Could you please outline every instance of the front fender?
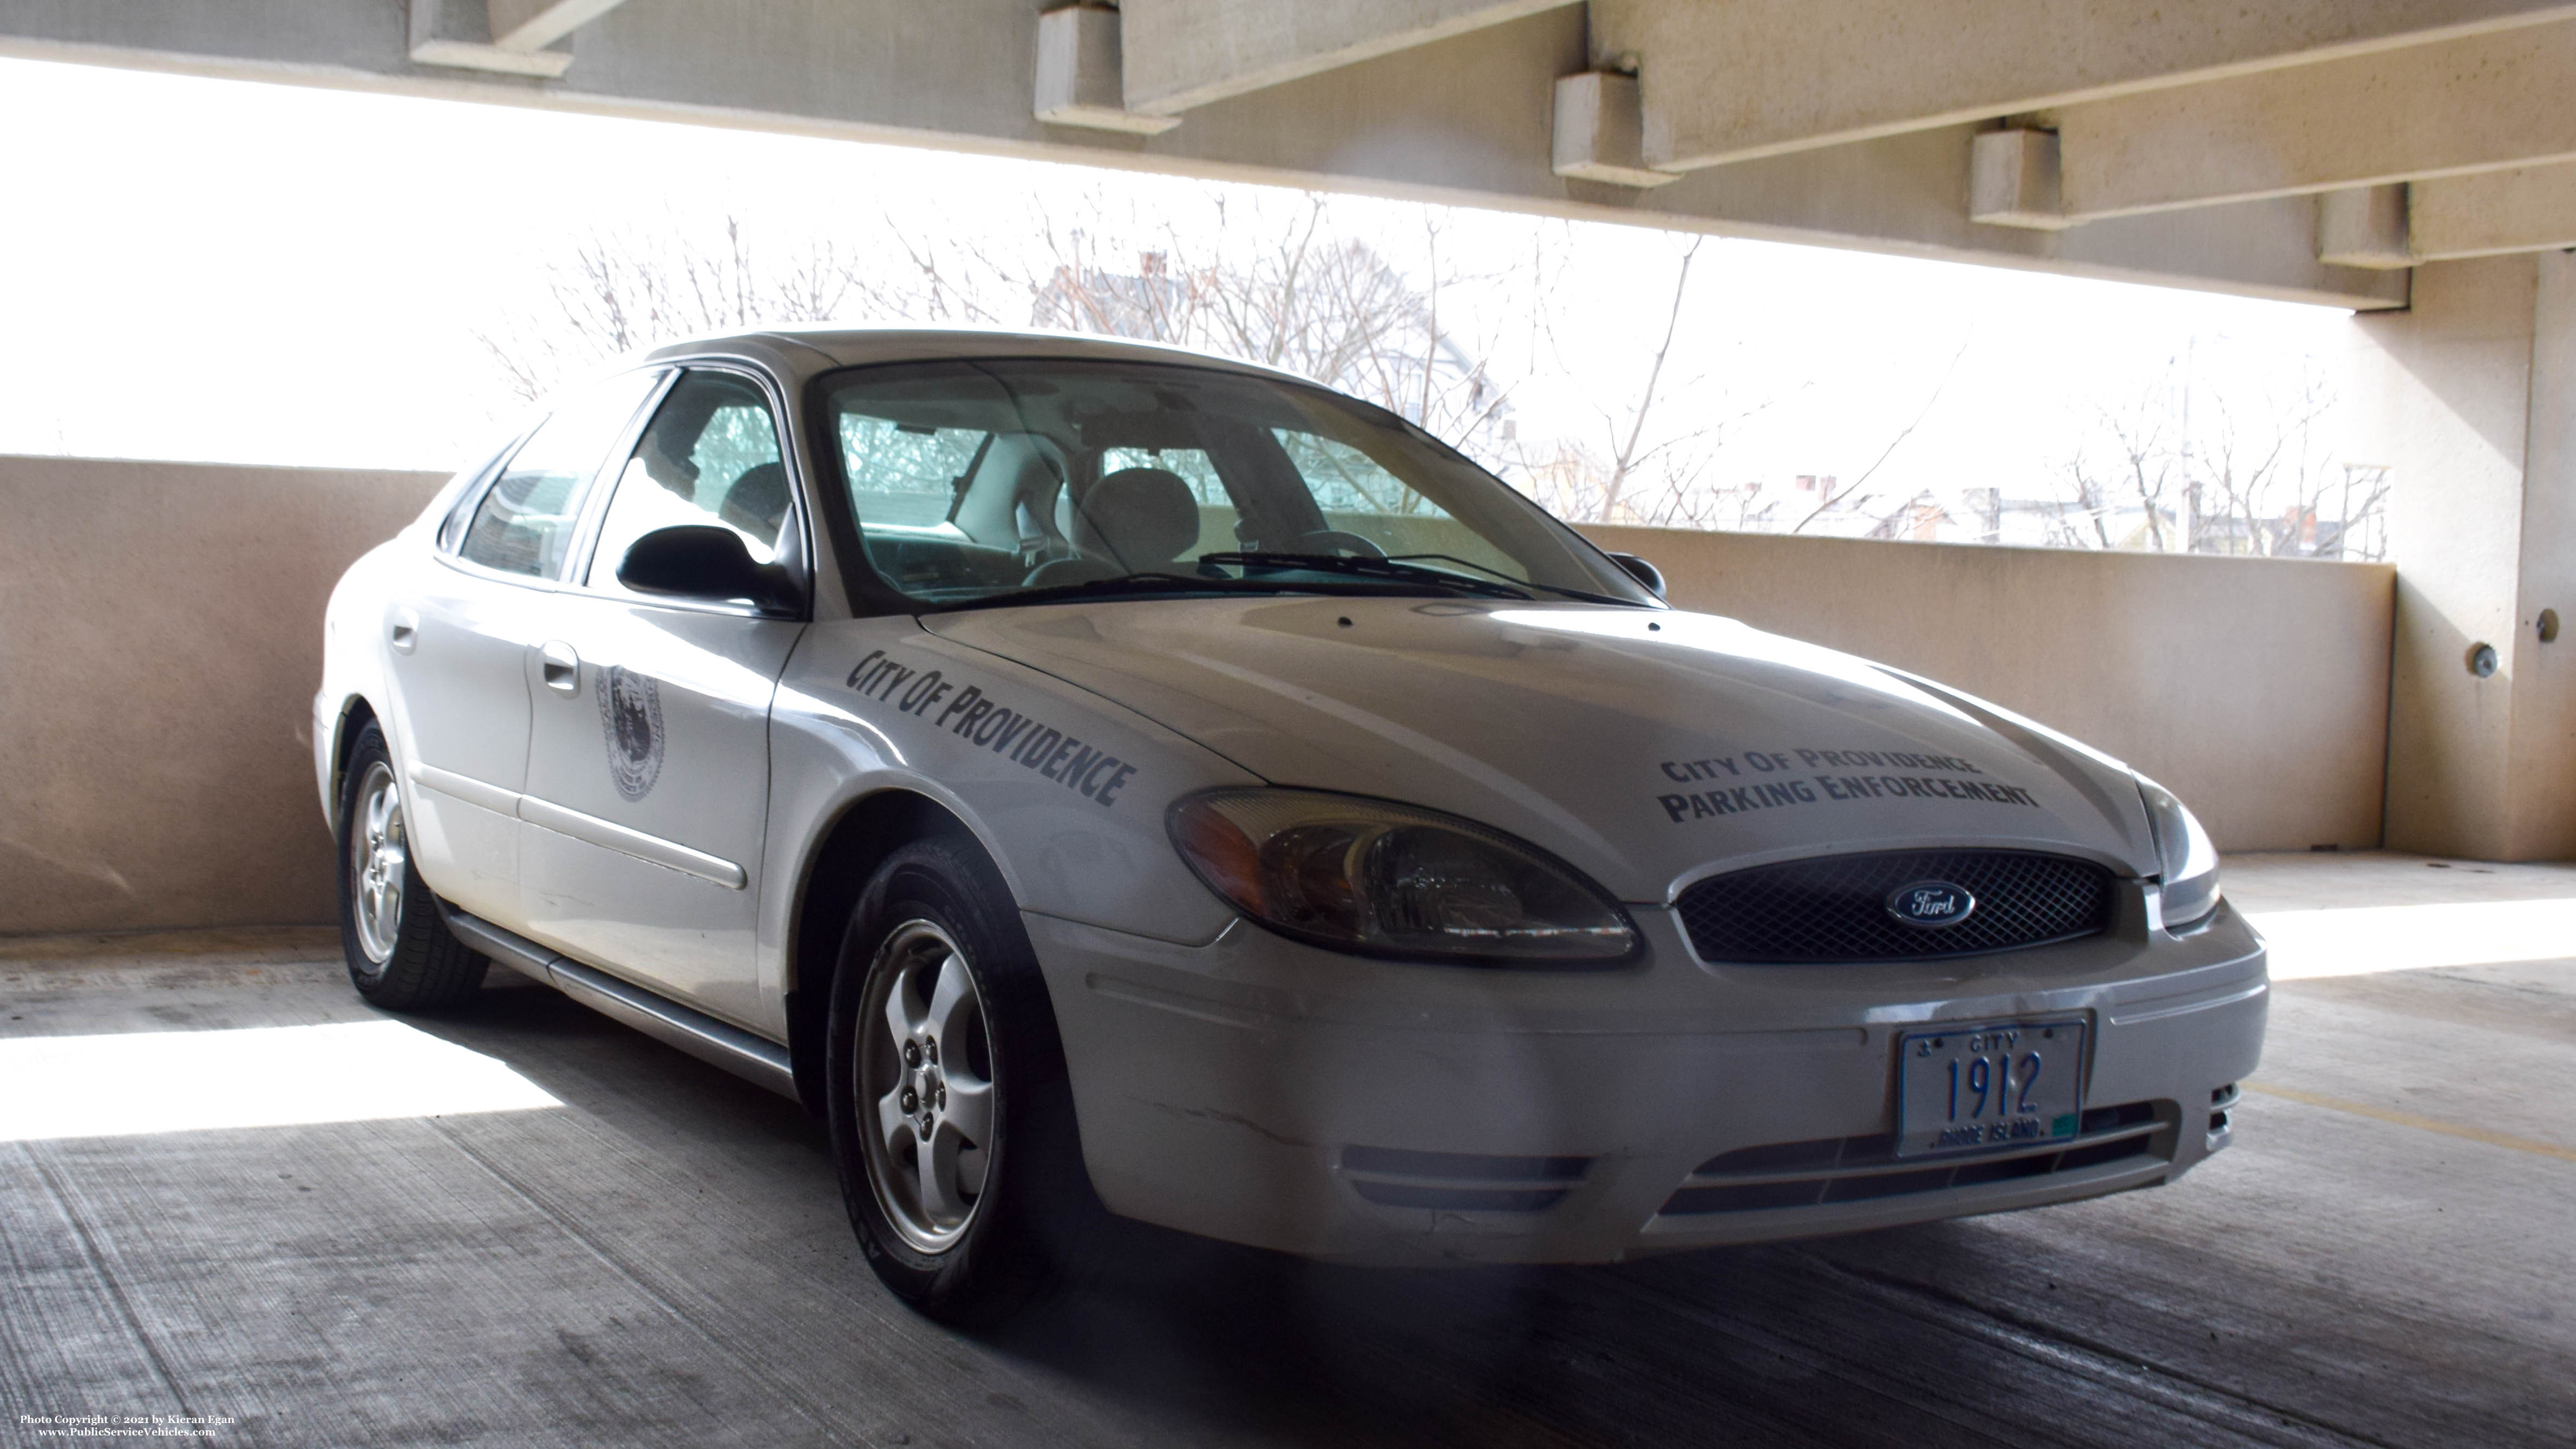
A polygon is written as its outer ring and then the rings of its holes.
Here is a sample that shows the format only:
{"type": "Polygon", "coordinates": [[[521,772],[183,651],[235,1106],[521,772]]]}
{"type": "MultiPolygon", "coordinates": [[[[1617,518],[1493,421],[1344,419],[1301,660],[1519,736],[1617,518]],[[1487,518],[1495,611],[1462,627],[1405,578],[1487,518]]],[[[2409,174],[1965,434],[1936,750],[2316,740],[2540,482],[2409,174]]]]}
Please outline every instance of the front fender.
{"type": "Polygon", "coordinates": [[[776,693],[771,720],[770,899],[763,902],[764,977],[774,1000],[792,981],[791,951],[804,883],[836,826],[859,801],[895,789],[928,799],[961,823],[991,855],[1021,910],[1183,944],[1212,941],[1235,914],[1200,883],[1171,848],[1164,825],[1168,805],[1181,796],[1215,786],[1263,783],[1221,756],[1097,694],[1022,665],[926,633],[907,617],[817,623],[800,641],[776,693]]]}

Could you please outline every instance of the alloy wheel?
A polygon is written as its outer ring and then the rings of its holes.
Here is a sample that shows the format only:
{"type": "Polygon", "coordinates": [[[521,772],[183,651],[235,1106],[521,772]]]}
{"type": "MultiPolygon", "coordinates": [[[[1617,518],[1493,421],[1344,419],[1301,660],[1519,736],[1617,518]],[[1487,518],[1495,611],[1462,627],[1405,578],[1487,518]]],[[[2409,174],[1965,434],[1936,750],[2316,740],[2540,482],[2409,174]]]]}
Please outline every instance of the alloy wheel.
{"type": "Polygon", "coordinates": [[[973,1221],[990,1170],[996,1126],[991,1046],[983,1003],[961,947],[934,922],[914,918],[891,931],[873,961],[859,1019],[856,1101],[873,1122],[864,1132],[868,1184],[889,1225],[915,1250],[933,1255],[956,1245],[973,1221]]]}
{"type": "Polygon", "coordinates": [[[390,767],[379,761],[370,767],[358,790],[350,848],[351,903],[357,940],[370,963],[380,967],[390,960],[399,941],[408,875],[407,839],[401,797],[390,767]]]}

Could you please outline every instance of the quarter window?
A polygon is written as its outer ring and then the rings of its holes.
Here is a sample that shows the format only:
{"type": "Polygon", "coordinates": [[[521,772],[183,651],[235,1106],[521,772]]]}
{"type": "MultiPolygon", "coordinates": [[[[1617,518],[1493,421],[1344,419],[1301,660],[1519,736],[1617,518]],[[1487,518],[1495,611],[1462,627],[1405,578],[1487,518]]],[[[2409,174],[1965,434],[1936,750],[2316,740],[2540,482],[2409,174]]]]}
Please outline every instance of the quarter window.
{"type": "Polygon", "coordinates": [[[588,485],[658,375],[629,372],[573,393],[524,443],[480,502],[459,549],[462,558],[501,571],[550,579],[559,575],[588,485]]]}
{"type": "Polygon", "coordinates": [[[771,409],[764,393],[746,378],[724,372],[695,370],[685,373],[656,412],[622,471],[601,528],[587,580],[593,588],[618,589],[615,574],[632,544],[648,532],[680,525],[720,526],[737,533],[755,562],[773,562],[792,498],[771,409]]]}

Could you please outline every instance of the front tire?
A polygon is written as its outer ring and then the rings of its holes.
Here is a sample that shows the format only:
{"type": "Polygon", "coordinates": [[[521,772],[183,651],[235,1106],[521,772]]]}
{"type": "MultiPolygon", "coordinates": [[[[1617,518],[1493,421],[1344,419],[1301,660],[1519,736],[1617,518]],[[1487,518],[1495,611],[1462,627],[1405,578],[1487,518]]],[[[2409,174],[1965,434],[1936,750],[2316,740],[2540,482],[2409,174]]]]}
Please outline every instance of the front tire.
{"type": "Polygon", "coordinates": [[[1103,1213],[1086,1175],[1051,1002],[1010,895],[988,860],[969,842],[935,839],[900,847],[880,866],[863,893],[845,936],[833,989],[827,1054],[829,1126],[847,1208],[864,1254],[881,1282],[920,1311],[950,1322],[981,1321],[1009,1312],[1066,1280],[1092,1253],[1103,1213]]]}
{"type": "Polygon", "coordinates": [[[368,1003],[394,1011],[422,1011],[453,1005],[479,990],[489,963],[448,931],[433,894],[411,866],[406,813],[381,726],[370,720],[353,743],[341,803],[338,847],[339,915],[347,966],[355,989],[368,1003]]]}

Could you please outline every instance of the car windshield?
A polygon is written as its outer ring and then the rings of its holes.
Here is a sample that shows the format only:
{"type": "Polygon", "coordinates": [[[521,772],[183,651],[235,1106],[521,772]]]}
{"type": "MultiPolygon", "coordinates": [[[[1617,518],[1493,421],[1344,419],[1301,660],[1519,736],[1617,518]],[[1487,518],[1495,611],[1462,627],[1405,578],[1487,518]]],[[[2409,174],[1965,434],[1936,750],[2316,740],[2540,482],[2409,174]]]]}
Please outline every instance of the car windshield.
{"type": "Polygon", "coordinates": [[[865,367],[827,376],[820,389],[843,485],[869,562],[883,582],[923,609],[1103,598],[1263,592],[1446,594],[1654,605],[1654,598],[1600,551],[1482,469],[1393,415],[1310,386],[1190,366],[1112,361],[1002,360],[865,367]]]}

